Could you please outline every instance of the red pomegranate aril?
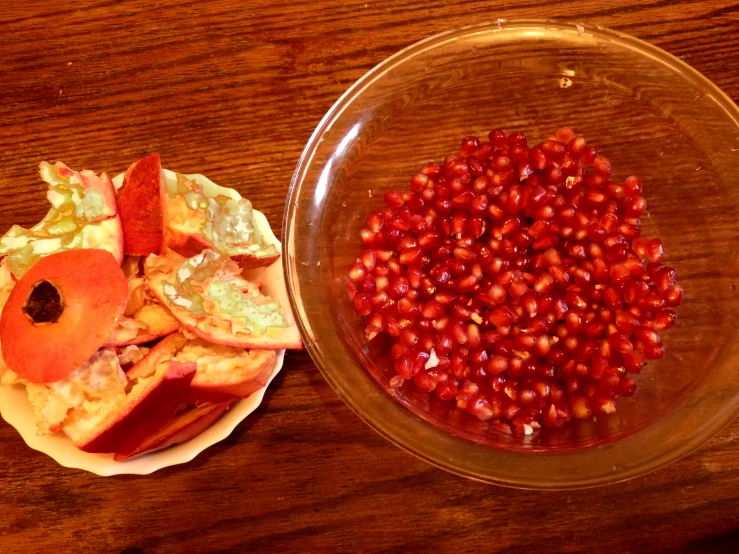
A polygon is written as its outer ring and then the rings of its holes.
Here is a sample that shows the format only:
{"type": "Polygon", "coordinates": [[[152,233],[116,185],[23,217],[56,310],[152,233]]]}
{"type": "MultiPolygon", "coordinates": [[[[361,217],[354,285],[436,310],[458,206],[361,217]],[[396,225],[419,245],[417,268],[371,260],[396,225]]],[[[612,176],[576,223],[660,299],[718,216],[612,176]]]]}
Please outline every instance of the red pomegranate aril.
{"type": "Polygon", "coordinates": [[[663,309],[655,315],[653,327],[655,331],[661,331],[666,330],[670,328],[674,325],[677,320],[677,314],[673,310],[667,309],[663,309]]]}
{"type": "Polygon", "coordinates": [[[661,359],[664,355],[665,350],[664,345],[660,342],[654,344],[645,344],[642,351],[645,358],[649,360],[654,360],[661,359]]]}
{"type": "Polygon", "coordinates": [[[394,298],[401,298],[408,292],[409,288],[409,283],[407,278],[403,277],[398,277],[391,281],[389,290],[389,294],[394,298]]]}
{"type": "Polygon", "coordinates": [[[620,379],[616,389],[616,393],[620,396],[627,397],[633,396],[637,388],[636,384],[632,378],[627,376],[620,377],[620,379]]]}
{"type": "Polygon", "coordinates": [[[415,247],[400,251],[399,262],[404,265],[413,265],[418,263],[421,261],[423,254],[421,249],[417,247],[415,247]]]}
{"type": "Polygon", "coordinates": [[[550,292],[554,289],[554,277],[548,273],[544,273],[538,278],[533,287],[536,292],[540,294],[546,294],[550,292]]]}
{"type": "Polygon", "coordinates": [[[624,206],[624,213],[626,217],[637,218],[642,216],[647,210],[647,199],[641,196],[637,196],[636,198],[631,198],[627,200],[624,206]]]}
{"type": "Polygon", "coordinates": [[[661,262],[665,255],[665,248],[662,244],[662,241],[658,239],[652,239],[647,243],[646,252],[647,258],[649,258],[649,261],[655,264],[661,262]]]}
{"type": "Polygon", "coordinates": [[[582,169],[593,165],[595,159],[597,155],[597,152],[595,148],[591,146],[586,146],[581,153],[579,161],[579,165],[582,169]]]}
{"type": "Polygon", "coordinates": [[[640,308],[650,313],[657,313],[665,306],[666,302],[656,291],[652,291],[638,299],[637,303],[640,308]]]}
{"type": "Polygon", "coordinates": [[[634,197],[639,196],[642,192],[642,183],[637,177],[631,176],[624,181],[624,187],[626,194],[630,197],[634,197]]]}
{"type": "Polygon", "coordinates": [[[630,272],[628,268],[621,264],[615,264],[610,267],[610,276],[611,280],[615,283],[622,283],[630,276],[630,272]]]}
{"type": "Polygon", "coordinates": [[[668,307],[677,307],[681,303],[682,297],[682,287],[675,285],[666,289],[663,294],[664,301],[664,305],[668,307]]]}
{"type": "Polygon", "coordinates": [[[466,157],[470,156],[476,152],[480,145],[479,138],[472,136],[468,136],[462,140],[460,151],[461,156],[466,157]]]}
{"type": "Polygon", "coordinates": [[[397,303],[398,313],[399,311],[400,315],[407,319],[415,319],[419,315],[420,311],[417,304],[413,301],[407,298],[401,298],[397,303]]]}
{"type": "Polygon", "coordinates": [[[600,390],[609,394],[615,393],[618,387],[621,378],[618,375],[610,373],[605,375],[599,379],[598,384],[600,390]]]}
{"type": "Polygon", "coordinates": [[[436,374],[430,372],[422,371],[416,375],[413,379],[415,385],[421,390],[425,392],[430,392],[434,391],[437,385],[438,378],[436,374]]]}
{"type": "Polygon", "coordinates": [[[384,225],[385,219],[383,215],[377,212],[371,212],[365,220],[365,224],[368,229],[373,232],[376,233],[380,231],[384,225]]]}
{"type": "Polygon", "coordinates": [[[629,311],[617,311],[615,318],[615,323],[617,327],[626,333],[630,333],[634,331],[635,328],[639,326],[640,322],[639,317],[629,311]]]}
{"type": "Polygon", "coordinates": [[[399,337],[400,342],[405,345],[409,347],[413,347],[417,345],[420,337],[418,332],[412,328],[406,328],[401,330],[399,337]]]}
{"type": "Polygon", "coordinates": [[[633,351],[633,345],[629,339],[628,335],[622,331],[618,331],[613,333],[608,336],[608,342],[611,347],[618,352],[622,354],[627,354],[633,351]]]}
{"type": "Polygon", "coordinates": [[[351,282],[355,284],[359,284],[368,276],[368,271],[366,267],[361,263],[354,263],[349,269],[348,275],[351,282]]]}
{"type": "Polygon", "coordinates": [[[372,301],[372,294],[365,292],[354,295],[353,300],[354,305],[355,309],[360,315],[364,316],[368,316],[372,311],[373,304],[372,301]]]}
{"type": "Polygon", "coordinates": [[[646,327],[637,327],[633,332],[636,337],[640,341],[645,344],[655,344],[660,342],[660,338],[658,333],[654,330],[646,327]]]}
{"type": "Polygon", "coordinates": [[[633,278],[629,278],[623,286],[623,296],[625,301],[629,304],[633,304],[635,303],[649,292],[649,287],[647,283],[641,280],[637,280],[633,278]]]}
{"type": "Polygon", "coordinates": [[[359,261],[364,265],[368,272],[372,272],[375,268],[377,259],[377,255],[375,251],[371,249],[365,249],[360,252],[359,261]]]}
{"type": "Polygon", "coordinates": [[[611,163],[609,159],[602,155],[597,155],[593,162],[593,168],[596,173],[597,174],[604,177],[610,177],[612,172],[612,168],[611,163]]]}
{"type": "Polygon", "coordinates": [[[644,364],[644,353],[635,351],[624,356],[624,367],[628,372],[633,373],[640,373],[644,364]]]}
{"type": "Polygon", "coordinates": [[[566,293],[565,300],[567,305],[570,309],[580,311],[584,311],[587,307],[587,303],[581,292],[571,290],[566,293]]]}
{"type": "Polygon", "coordinates": [[[516,317],[514,313],[510,309],[506,307],[500,307],[495,309],[490,313],[489,318],[490,323],[498,327],[505,327],[511,325],[515,321],[516,317]]]}
{"type": "Polygon", "coordinates": [[[365,333],[368,341],[370,341],[383,331],[385,327],[384,320],[382,315],[378,313],[373,313],[367,320],[367,324],[365,333]]]}
{"type": "Polygon", "coordinates": [[[415,376],[419,369],[415,362],[416,358],[410,350],[400,355],[395,362],[395,369],[396,373],[405,379],[411,379],[415,376]]]}
{"type": "Polygon", "coordinates": [[[403,194],[396,190],[389,190],[384,195],[384,199],[387,206],[391,208],[397,208],[401,207],[404,203],[403,194]]]}

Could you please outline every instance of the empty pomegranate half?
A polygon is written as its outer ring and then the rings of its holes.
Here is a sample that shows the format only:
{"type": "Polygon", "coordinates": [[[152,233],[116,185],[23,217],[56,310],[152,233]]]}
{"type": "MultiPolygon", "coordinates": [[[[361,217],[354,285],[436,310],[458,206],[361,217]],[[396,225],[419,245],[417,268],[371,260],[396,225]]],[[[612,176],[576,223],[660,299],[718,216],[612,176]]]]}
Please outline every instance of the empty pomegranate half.
{"type": "Polygon", "coordinates": [[[367,341],[385,332],[391,338],[391,387],[398,389],[411,380],[415,387],[499,428],[529,434],[542,426],[558,427],[572,420],[615,412],[617,398],[633,396],[638,383],[629,375],[640,373],[649,361],[664,357],[665,347],[661,334],[675,324],[683,293],[673,268],[664,265],[666,249],[661,239],[642,237],[640,219],[647,207],[643,183],[633,175],[616,182],[612,162],[567,127],[541,143],[530,147],[524,134],[493,130],[486,141],[466,136],[458,153],[449,154],[442,162],[427,164],[411,178],[408,191],[391,190],[384,194],[386,207],[369,212],[360,235],[363,246],[347,275],[347,290],[357,313],[365,317],[367,341]]]}
{"type": "Polygon", "coordinates": [[[63,379],[89,359],[106,341],[124,310],[128,297],[127,279],[112,254],[105,250],[93,249],[74,249],[61,251],[42,258],[26,272],[11,291],[0,318],[0,339],[4,361],[18,376],[33,383],[49,383],[63,379]]]}

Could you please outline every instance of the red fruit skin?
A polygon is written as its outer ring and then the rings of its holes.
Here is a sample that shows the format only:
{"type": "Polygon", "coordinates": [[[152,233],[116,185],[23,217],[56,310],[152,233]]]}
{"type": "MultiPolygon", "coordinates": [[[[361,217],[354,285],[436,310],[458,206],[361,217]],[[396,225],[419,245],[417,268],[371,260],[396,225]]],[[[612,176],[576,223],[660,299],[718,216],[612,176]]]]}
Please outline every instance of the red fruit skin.
{"type": "Polygon", "coordinates": [[[145,438],[134,450],[116,453],[114,457],[114,461],[123,461],[132,457],[155,450],[163,449],[173,445],[183,443],[193,438],[203,432],[219,419],[237,399],[231,399],[224,402],[200,406],[174,416],[168,423],[151,435],[145,438]]]}
{"type": "Polygon", "coordinates": [[[44,257],[28,270],[11,291],[0,318],[0,338],[4,362],[19,376],[33,383],[48,383],[58,381],[66,377],[92,356],[108,339],[125,307],[128,299],[128,283],[115,258],[108,251],[96,249],[74,249],[63,251],[44,257]],[[32,323],[22,310],[33,286],[43,280],[49,281],[60,291],[65,307],[57,322],[38,325],[32,323]]]}
{"type": "Polygon", "coordinates": [[[125,172],[123,184],[118,193],[117,203],[123,228],[125,254],[130,255],[146,256],[150,254],[160,255],[164,249],[165,209],[165,193],[164,179],[159,154],[154,153],[135,162],[125,172]]]}
{"type": "Polygon", "coordinates": [[[116,419],[85,441],[75,443],[80,450],[90,453],[114,453],[126,456],[136,451],[147,438],[160,429],[172,418],[178,407],[187,396],[190,384],[196,372],[196,365],[193,361],[185,363],[170,361],[167,370],[157,379],[151,382],[138,398],[126,404],[120,413],[111,414],[116,419]]]}

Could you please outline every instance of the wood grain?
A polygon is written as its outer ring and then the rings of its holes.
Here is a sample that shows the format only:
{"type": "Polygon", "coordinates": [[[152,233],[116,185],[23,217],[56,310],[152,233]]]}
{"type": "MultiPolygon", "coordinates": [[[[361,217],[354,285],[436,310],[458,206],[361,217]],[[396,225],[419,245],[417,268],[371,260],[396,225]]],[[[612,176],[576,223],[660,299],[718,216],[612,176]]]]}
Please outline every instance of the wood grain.
{"type": "MultiPolygon", "coordinates": [[[[0,57],[3,67],[0,89],[0,233],[13,223],[32,224],[46,211],[35,168],[41,159],[61,159],[73,166],[118,173],[143,154],[159,151],[166,167],[185,172],[202,172],[221,184],[237,187],[279,229],[287,190],[295,164],[315,125],[344,90],[375,64],[412,42],[453,27],[496,18],[557,18],[585,21],[621,30],[651,42],[682,58],[724,89],[735,100],[739,100],[739,1],[606,0],[508,1],[495,0],[378,2],[365,0],[284,3],[261,0],[193,2],[84,1],[53,2],[0,2],[0,57]]],[[[26,446],[10,426],[0,423],[0,510],[0,552],[333,552],[412,552],[424,550],[460,552],[730,552],[739,550],[739,421],[691,455],[657,473],[626,483],[587,491],[538,493],[491,487],[449,475],[409,456],[374,434],[331,392],[306,353],[289,353],[283,372],[271,386],[261,407],[227,439],[184,466],[169,468],[148,477],[101,478],[62,467],[26,446]]]]}

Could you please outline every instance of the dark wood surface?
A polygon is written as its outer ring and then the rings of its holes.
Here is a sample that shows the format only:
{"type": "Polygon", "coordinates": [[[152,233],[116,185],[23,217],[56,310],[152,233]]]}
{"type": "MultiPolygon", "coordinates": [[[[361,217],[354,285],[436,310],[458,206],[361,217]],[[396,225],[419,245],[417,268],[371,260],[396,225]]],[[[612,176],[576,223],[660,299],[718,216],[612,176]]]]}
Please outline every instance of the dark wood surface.
{"type": "MultiPolygon", "coordinates": [[[[624,31],[656,44],[688,62],[720,86],[733,100],[739,100],[739,2],[650,0],[466,1],[347,2],[193,1],[144,2],[112,0],[0,3],[0,233],[13,223],[32,224],[45,213],[44,193],[34,172],[40,159],[61,159],[73,167],[118,172],[143,154],[160,151],[165,166],[185,172],[203,172],[219,183],[241,189],[279,230],[288,185],[302,148],[324,113],[349,85],[386,57],[423,37],[457,26],[503,17],[533,18],[552,17],[590,22],[624,31]]],[[[445,551],[466,552],[708,552],[739,551],[739,420],[687,457],[655,473],[630,482],[586,491],[537,493],[486,486],[442,472],[397,449],[370,430],[331,391],[306,353],[291,353],[260,408],[227,439],[184,466],[168,468],[151,476],[102,478],[60,467],[48,457],[27,448],[11,426],[0,422],[0,553],[21,552],[298,552],[445,551]]]]}

